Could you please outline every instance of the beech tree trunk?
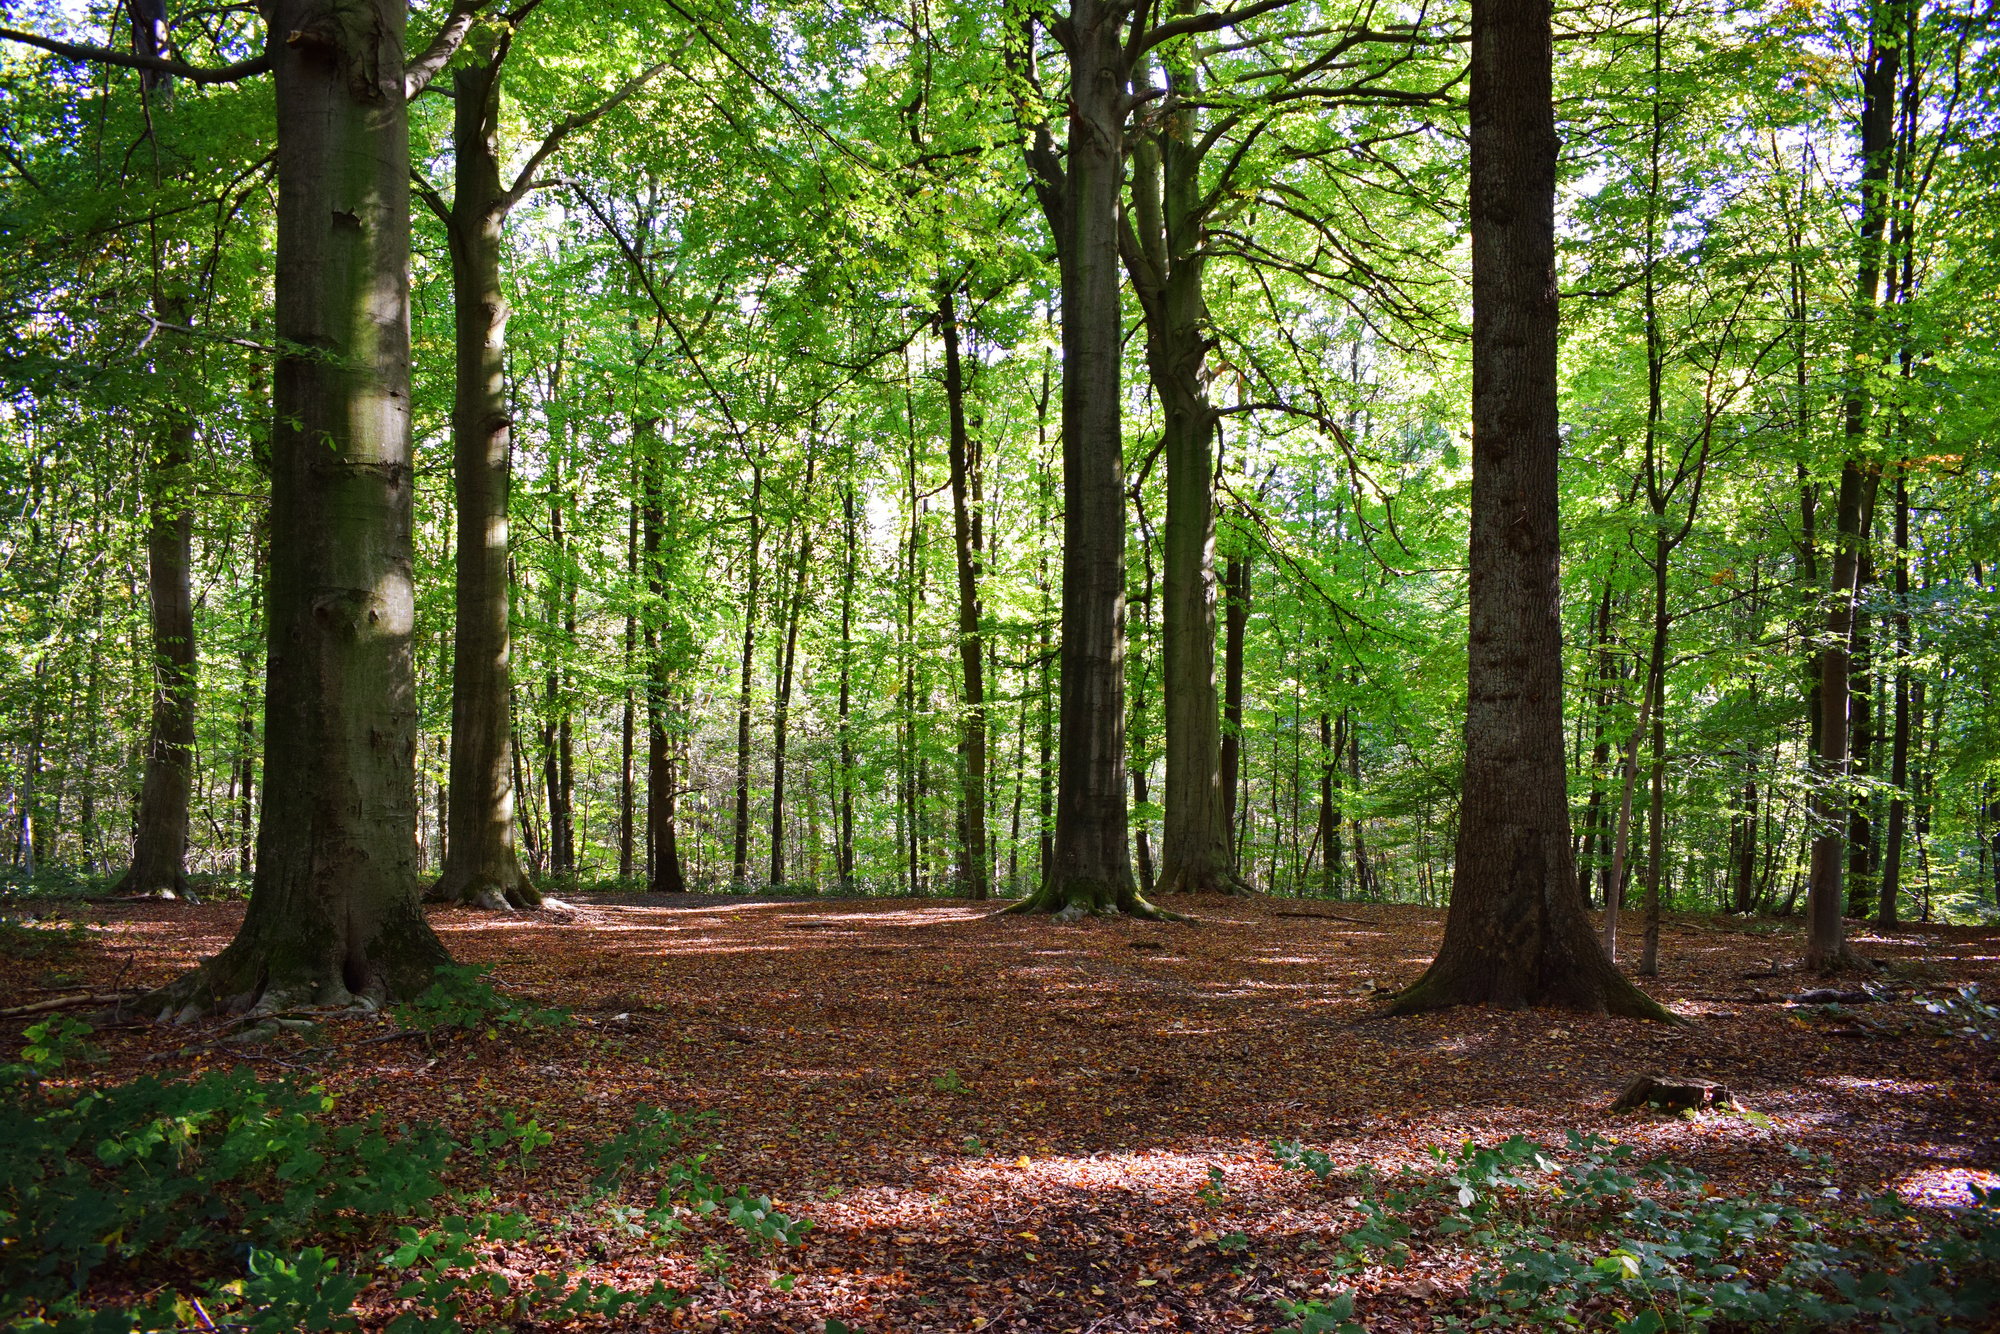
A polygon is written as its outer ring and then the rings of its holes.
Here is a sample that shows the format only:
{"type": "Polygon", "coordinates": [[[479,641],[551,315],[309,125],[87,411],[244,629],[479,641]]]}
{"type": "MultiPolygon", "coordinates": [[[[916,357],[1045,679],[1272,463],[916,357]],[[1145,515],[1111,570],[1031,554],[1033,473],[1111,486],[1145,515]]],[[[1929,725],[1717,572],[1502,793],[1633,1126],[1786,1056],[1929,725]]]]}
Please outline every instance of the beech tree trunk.
{"type": "Polygon", "coordinates": [[[497,145],[501,89],[498,58],[464,64],[454,74],[455,191],[447,227],[452,268],[457,366],[452,424],[457,521],[452,686],[452,734],[445,861],[429,898],[502,910],[540,907],[543,901],[526,874],[516,846],[513,693],[508,577],[512,415],[505,384],[505,333],[509,312],[499,272],[506,216],[497,145]]]}
{"type": "MultiPolygon", "coordinates": [[[[1216,679],[1215,519],[1213,503],[1214,445],[1218,416],[1208,397],[1206,367],[1210,323],[1204,297],[1202,150],[1189,101],[1200,93],[1190,66],[1168,71],[1169,110],[1157,131],[1143,135],[1135,152],[1132,198],[1124,236],[1126,261],[1145,321],[1147,365],[1163,414],[1163,452],[1167,479],[1162,608],[1166,773],[1160,865],[1161,893],[1244,893],[1225,811],[1216,679]]],[[[1194,14],[1193,0],[1178,0],[1174,14],[1194,14]]]]}
{"type": "Polygon", "coordinates": [[[266,776],[252,896],[239,934],[223,952],[150,1000],[166,1015],[387,999],[422,991],[449,956],[421,914],[416,868],[408,274],[408,135],[404,83],[404,4],[361,0],[333,9],[312,0],[275,0],[269,10],[275,71],[277,147],[276,369],[272,441],[271,558],[265,740],[266,776]]]}
{"type": "Polygon", "coordinates": [[[648,417],[638,423],[634,435],[642,481],[642,554],[647,600],[643,639],[646,662],[646,775],[646,868],[648,892],[670,894],[686,893],[686,880],[677,839],[678,778],[674,732],[668,727],[673,701],[673,666],[658,629],[658,612],[666,596],[664,562],[666,501],[659,419],[648,417]]]}
{"type": "MultiPolygon", "coordinates": [[[[147,479],[150,513],[147,545],[154,686],[151,722],[130,867],[110,892],[185,898],[189,892],[185,869],[189,830],[195,719],[197,660],[190,578],[193,494],[192,464],[195,429],[192,419],[179,415],[167,425],[151,456],[147,479]]],[[[163,295],[155,303],[160,321],[184,326],[187,316],[184,302],[163,295]]]]}
{"type": "Polygon", "coordinates": [[[1460,1004],[1539,1005],[1666,1019],[1672,1016],[1627,981],[1608,960],[1589,927],[1572,857],[1564,753],[1558,563],[1556,296],[1553,213],[1557,143],[1551,97],[1552,36],[1549,0],[1473,0],[1471,72],[1471,229],[1474,271],[1472,524],[1470,546],[1470,628],[1465,778],[1449,913],[1440,952],[1424,976],[1392,1001],[1392,1012],[1405,1013],[1460,1004]]]}
{"type": "Polygon", "coordinates": [[[1126,603],[1125,547],[1127,531],[1121,420],[1122,333],[1118,215],[1122,190],[1128,63],[1122,42],[1124,7],[1104,0],[1073,0],[1067,22],[1058,27],[1070,64],[1068,151],[1062,162],[1060,189],[1040,192],[1056,239],[1062,289],[1062,428],[1064,511],[1056,814],[1050,868],[1039,890],[1007,911],[1051,912],[1066,920],[1090,914],[1162,915],[1139,895],[1130,858],[1125,756],[1124,648],[1126,603]]]}
{"type": "Polygon", "coordinates": [[[1897,926],[1903,849],[1906,833],[1906,789],[1909,778],[1910,680],[1908,661],[1910,650],[1908,543],[1910,506],[1907,485],[1907,459],[1898,463],[1894,493],[1894,518],[1896,611],[1894,617],[1894,712],[1891,745],[1890,797],[1880,890],[1875,921],[1879,928],[1886,930],[1897,926]]]}
{"type": "Polygon", "coordinates": [[[1823,642],[1819,655],[1819,733],[1813,759],[1811,818],[1814,832],[1808,881],[1806,967],[1825,970],[1846,966],[1855,958],[1845,941],[1843,920],[1844,826],[1849,816],[1850,710],[1851,642],[1864,536],[1864,517],[1872,510],[1875,477],[1862,458],[1869,428],[1870,398],[1861,362],[1872,361],[1872,328],[1880,282],[1880,251],[1886,217],[1899,47],[1876,36],[1872,38],[1862,82],[1860,255],[1856,278],[1854,352],[1844,407],[1844,426],[1848,456],[1841,473],[1823,642]]]}
{"type": "MultiPolygon", "coordinates": [[[[807,569],[811,551],[810,518],[802,514],[799,521],[802,530],[798,553],[793,594],[786,609],[784,636],[778,655],[773,720],[773,764],[770,871],[769,883],[775,887],[786,882],[785,793],[789,714],[796,659],[798,629],[807,587],[807,569]]],[[[801,505],[802,509],[811,492],[814,459],[809,458],[801,505]]]]}
{"type": "Polygon", "coordinates": [[[732,845],[732,878],[738,886],[746,885],[749,877],[749,781],[751,706],[755,628],[759,587],[759,563],[762,532],[761,505],[763,490],[763,475],[761,462],[753,465],[753,488],[750,503],[747,584],[744,611],[739,690],[735,798],[732,845]]]}
{"type": "Polygon", "coordinates": [[[991,892],[986,803],[988,733],[986,713],[980,591],[982,551],[978,461],[966,423],[964,375],[961,362],[959,329],[953,296],[948,288],[939,295],[938,323],[944,340],[946,393],[949,416],[949,462],[952,493],[958,593],[958,642],[963,684],[963,701],[959,737],[962,841],[959,875],[960,893],[973,900],[986,900],[991,892]]]}

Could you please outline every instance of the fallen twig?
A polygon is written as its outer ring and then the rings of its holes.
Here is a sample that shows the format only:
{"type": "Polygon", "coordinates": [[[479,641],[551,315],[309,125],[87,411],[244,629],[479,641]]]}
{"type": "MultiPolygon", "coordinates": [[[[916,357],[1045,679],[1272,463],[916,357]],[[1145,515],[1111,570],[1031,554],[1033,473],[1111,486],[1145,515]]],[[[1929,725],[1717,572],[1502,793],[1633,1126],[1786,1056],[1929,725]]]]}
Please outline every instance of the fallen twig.
{"type": "Polygon", "coordinates": [[[84,993],[46,999],[0,1010],[0,1017],[15,1017],[90,1004],[115,1004],[142,993],[133,990],[109,993],[84,993]]]}

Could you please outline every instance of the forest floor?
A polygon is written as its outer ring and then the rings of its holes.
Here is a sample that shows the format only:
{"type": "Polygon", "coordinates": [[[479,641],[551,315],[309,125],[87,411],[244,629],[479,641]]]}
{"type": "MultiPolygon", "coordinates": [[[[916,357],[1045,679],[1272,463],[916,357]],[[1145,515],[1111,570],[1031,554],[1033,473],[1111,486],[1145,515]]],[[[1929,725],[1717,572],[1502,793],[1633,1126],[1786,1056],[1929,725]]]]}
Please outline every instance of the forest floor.
{"type": "MultiPolygon", "coordinates": [[[[347,1110],[468,1125],[513,1109],[556,1134],[533,1168],[498,1172],[492,1205],[557,1220],[583,1192],[585,1145],[620,1129],[635,1104],[713,1111],[717,1178],[758,1191],[814,1224],[801,1247],[700,1263],[693,1244],[654,1252],[578,1223],[491,1260],[514,1277],[575,1264],[602,1281],[666,1281],[695,1299],[655,1325],[694,1329],[912,1331],[1266,1330],[1281,1322],[1275,1299],[1326,1295],[1325,1241],[1356,1224],[1351,1187],[1279,1168],[1270,1143],[1299,1139],[1345,1168],[1428,1163],[1427,1147],[1524,1135],[1559,1147],[1570,1130],[1608,1135],[1695,1166],[1725,1190],[1755,1192],[1797,1169],[1787,1143],[1831,1155],[1833,1184],[1852,1192],[1893,1188],[1923,1207],[1964,1203],[1967,1185],[2000,1186],[2000,1061],[1991,1042],[1943,1034],[1921,1003],[1969,981],[2000,991],[2000,931],[1931,926],[1853,939],[1897,998],[1842,1010],[1787,1004],[1786,995],[1819,983],[1787,969],[1802,944],[1795,923],[1670,919],[1651,991],[1692,1022],[1684,1028],[1550,1012],[1477,1010],[1383,1020],[1379,997],[1419,975],[1437,944],[1443,914],[1414,907],[1254,899],[1172,901],[1199,926],[1115,921],[1062,926],[958,900],[581,897],[564,913],[502,916],[449,908],[431,918],[460,962],[487,964],[505,994],[574,1010],[575,1023],[550,1030],[382,1042],[389,1018],[354,1019],[246,1051],[212,1044],[213,1031],[137,1026],[103,1032],[110,1071],[196,1069],[238,1061],[324,1081],[347,1110]],[[1650,1071],[1720,1080],[1761,1117],[1614,1115],[1606,1109],[1629,1079],[1650,1071]]],[[[143,904],[94,908],[104,927],[62,971],[82,987],[154,985],[223,946],[240,922],[241,904],[143,904]]],[[[1436,1328],[1435,1298],[1457,1282],[1448,1256],[1346,1279],[1372,1331],[1436,1328]]],[[[16,964],[0,982],[0,1006],[46,996],[50,976],[16,964]]]]}

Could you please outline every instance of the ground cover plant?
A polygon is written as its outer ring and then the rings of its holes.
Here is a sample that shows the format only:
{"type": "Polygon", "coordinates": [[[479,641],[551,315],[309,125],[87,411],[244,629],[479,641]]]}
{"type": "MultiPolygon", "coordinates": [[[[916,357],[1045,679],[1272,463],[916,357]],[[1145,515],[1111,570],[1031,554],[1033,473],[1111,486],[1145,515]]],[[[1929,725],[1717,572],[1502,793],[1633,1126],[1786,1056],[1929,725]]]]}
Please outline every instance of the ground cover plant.
{"type": "MultiPolygon", "coordinates": [[[[1978,1329],[1991,1321],[2000,1067],[1985,1001],[2000,971],[2000,937],[1974,928],[1908,928],[1861,944],[1887,965],[1867,983],[1879,999],[1789,1002],[1817,980],[1779,967],[1794,924],[1668,920],[1658,993],[1688,1025],[1489,1009],[1380,1020],[1380,994],[1419,973],[1435,947],[1439,914],[1410,906],[1172,899],[1201,925],[1129,922],[1065,929],[951,901],[587,897],[556,918],[438,910],[432,920],[464,966],[425,1004],[373,1016],[324,1013],[244,1044],[244,1023],[74,1027],[66,1010],[12,1019],[5,1244],[10,1318],[109,1330],[137,1310],[163,1329],[322,1327],[827,1330],[1598,1329],[1978,1329]],[[1607,1110],[1630,1076],[1650,1071],[1724,1083],[1742,1109],[1677,1116],[1607,1110]],[[91,1194],[137,1164],[147,1187],[110,1200],[91,1194]]],[[[77,991],[159,982],[232,934],[240,904],[114,905],[65,963],[77,991]]],[[[33,1004],[40,961],[12,971],[0,1003],[33,1004]]]]}

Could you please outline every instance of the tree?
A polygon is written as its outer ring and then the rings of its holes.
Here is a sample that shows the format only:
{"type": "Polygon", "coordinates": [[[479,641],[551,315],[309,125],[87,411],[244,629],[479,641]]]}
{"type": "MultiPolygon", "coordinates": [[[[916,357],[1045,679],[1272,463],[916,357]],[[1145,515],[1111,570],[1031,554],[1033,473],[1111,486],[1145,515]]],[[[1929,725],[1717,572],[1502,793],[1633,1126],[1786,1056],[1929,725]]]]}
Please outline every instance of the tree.
{"type": "Polygon", "coordinates": [[[1553,46],[1549,0],[1474,0],[1472,15],[1470,216],[1473,253],[1473,475],[1465,773],[1451,900],[1442,946],[1425,975],[1392,1000],[1391,1012],[1407,1013],[1461,1004],[1544,1005],[1649,1018],[1672,1017],[1625,979],[1607,959],[1588,923],[1571,849],[1563,747],[1557,472],[1557,295],[1554,260],[1555,126],[1551,91],[1553,46]]]}
{"type": "Polygon", "coordinates": [[[503,184],[499,148],[503,69],[518,26],[540,1],[528,0],[495,26],[472,34],[473,58],[454,69],[452,150],[455,167],[454,193],[449,205],[428,185],[418,189],[445,227],[452,274],[456,367],[452,426],[456,516],[455,614],[453,639],[451,755],[446,861],[429,898],[497,909],[538,908],[545,904],[520,862],[515,839],[512,652],[509,618],[509,508],[513,415],[505,379],[506,330],[510,309],[501,275],[504,227],[515,206],[541,183],[539,173],[567,137],[621,104],[664,67],[655,64],[593,108],[563,119],[542,139],[510,183],[503,184]]]}
{"type": "Polygon", "coordinates": [[[432,44],[405,68],[405,5],[381,0],[331,7],[317,0],[277,0],[266,15],[271,37],[265,55],[214,70],[4,32],[61,54],[202,81],[230,81],[270,70],[275,82],[278,180],[274,403],[264,795],[250,905],[238,934],[224,951],[147,1000],[165,1016],[384,999],[423,990],[448,955],[422,916],[416,882],[412,632],[407,103],[448,60],[473,20],[472,8],[454,9],[432,44]]]}

